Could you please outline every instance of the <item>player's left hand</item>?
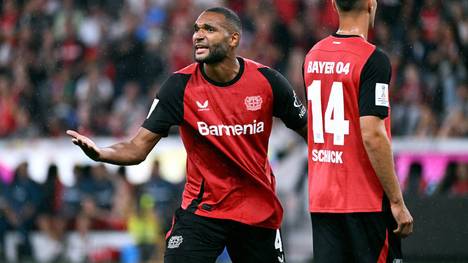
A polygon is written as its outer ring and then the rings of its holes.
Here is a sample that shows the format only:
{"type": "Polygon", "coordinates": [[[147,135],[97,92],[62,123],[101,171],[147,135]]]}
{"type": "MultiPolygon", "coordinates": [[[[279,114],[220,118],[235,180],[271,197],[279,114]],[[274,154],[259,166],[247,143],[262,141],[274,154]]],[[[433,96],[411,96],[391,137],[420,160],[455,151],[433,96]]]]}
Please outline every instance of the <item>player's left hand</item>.
{"type": "Polygon", "coordinates": [[[400,203],[402,204],[391,204],[391,209],[393,216],[398,224],[397,228],[393,232],[397,235],[403,238],[409,236],[413,231],[413,223],[414,225],[413,218],[409,211],[404,203],[400,203]]]}

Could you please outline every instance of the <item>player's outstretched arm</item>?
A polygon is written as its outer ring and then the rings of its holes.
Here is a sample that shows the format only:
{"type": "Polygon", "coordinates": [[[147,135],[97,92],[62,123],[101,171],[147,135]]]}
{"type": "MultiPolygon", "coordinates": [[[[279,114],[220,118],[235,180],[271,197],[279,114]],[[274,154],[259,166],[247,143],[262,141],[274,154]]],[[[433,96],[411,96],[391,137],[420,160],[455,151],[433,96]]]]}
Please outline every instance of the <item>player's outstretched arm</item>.
{"type": "Polygon", "coordinates": [[[411,234],[413,230],[413,219],[404,202],[401,190],[395,172],[391,146],[386,131],[384,121],[378,117],[374,116],[362,116],[360,120],[361,133],[364,144],[366,150],[372,165],[379,179],[390,202],[392,213],[399,227],[393,231],[398,235],[405,237],[411,234]]]}
{"type": "Polygon", "coordinates": [[[91,139],[72,130],[67,130],[67,134],[72,137],[72,141],[75,145],[79,146],[88,157],[94,160],[119,165],[133,165],[138,164],[145,160],[151,150],[162,137],[161,135],[152,132],[144,128],[140,128],[136,135],[129,141],[117,143],[111,146],[103,148],[98,147],[91,139]]]}

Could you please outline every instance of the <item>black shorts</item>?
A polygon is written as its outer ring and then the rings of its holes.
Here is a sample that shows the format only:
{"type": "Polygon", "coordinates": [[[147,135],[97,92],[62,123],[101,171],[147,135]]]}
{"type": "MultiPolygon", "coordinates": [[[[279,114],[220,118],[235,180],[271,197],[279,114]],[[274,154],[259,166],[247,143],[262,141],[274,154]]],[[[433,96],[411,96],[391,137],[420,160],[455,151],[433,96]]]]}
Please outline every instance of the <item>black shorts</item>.
{"type": "Polygon", "coordinates": [[[230,257],[233,263],[281,263],[285,262],[283,247],[279,230],[256,227],[229,220],[209,218],[196,215],[179,208],[175,213],[173,225],[166,238],[165,263],[214,263],[218,257],[226,247],[230,257]]]}
{"type": "Polygon", "coordinates": [[[311,213],[313,236],[314,263],[352,263],[402,263],[401,239],[392,232],[397,226],[390,211],[385,212],[336,214],[334,213],[311,213]]]}

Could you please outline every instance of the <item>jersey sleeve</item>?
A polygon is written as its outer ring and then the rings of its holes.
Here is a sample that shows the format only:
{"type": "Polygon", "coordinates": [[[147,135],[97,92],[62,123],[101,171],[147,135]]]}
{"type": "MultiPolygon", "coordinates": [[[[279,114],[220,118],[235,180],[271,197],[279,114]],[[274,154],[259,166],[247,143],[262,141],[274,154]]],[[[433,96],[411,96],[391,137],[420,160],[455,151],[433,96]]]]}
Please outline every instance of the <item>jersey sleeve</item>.
{"type": "Polygon", "coordinates": [[[390,105],[389,100],[389,85],[391,77],[391,65],[387,56],[380,49],[376,49],[369,58],[364,67],[361,74],[359,94],[359,106],[360,116],[376,116],[382,119],[386,118],[388,115],[390,105]]]}
{"type": "Polygon", "coordinates": [[[147,118],[141,126],[155,133],[167,136],[171,126],[181,124],[183,120],[183,100],[185,87],[190,77],[188,74],[183,74],[178,73],[174,74],[164,82],[149,111],[147,118]]]}
{"type": "Polygon", "coordinates": [[[288,81],[285,77],[275,70],[268,68],[260,68],[259,70],[266,78],[269,82],[271,86],[273,94],[273,115],[281,119],[285,124],[289,128],[295,130],[303,127],[307,124],[306,108],[305,108],[288,81]]]}

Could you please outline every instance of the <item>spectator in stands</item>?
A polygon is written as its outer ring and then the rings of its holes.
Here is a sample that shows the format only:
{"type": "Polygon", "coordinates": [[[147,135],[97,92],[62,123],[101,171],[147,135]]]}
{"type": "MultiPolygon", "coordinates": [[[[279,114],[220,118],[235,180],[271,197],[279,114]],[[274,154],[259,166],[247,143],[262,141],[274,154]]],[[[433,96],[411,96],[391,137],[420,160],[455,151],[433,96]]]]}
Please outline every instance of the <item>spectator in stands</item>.
{"type": "Polygon", "coordinates": [[[116,99],[112,112],[112,127],[114,136],[119,136],[126,135],[135,131],[140,127],[135,125],[135,123],[141,123],[146,116],[147,111],[145,102],[142,97],[140,86],[137,82],[128,82],[123,86],[124,92],[121,96],[116,99]]]}
{"type": "Polygon", "coordinates": [[[111,213],[111,217],[113,222],[113,228],[121,229],[125,229],[127,220],[132,211],[134,204],[136,196],[134,187],[128,180],[125,166],[120,166],[113,177],[113,181],[115,192],[113,196],[113,201],[111,213]]]}
{"type": "Polygon", "coordinates": [[[16,117],[17,109],[17,101],[12,91],[11,86],[11,82],[8,76],[3,73],[0,77],[0,137],[4,137],[10,135],[15,131],[17,123],[16,117]]]}
{"type": "Polygon", "coordinates": [[[445,175],[437,188],[436,193],[441,195],[458,196],[468,195],[468,164],[463,162],[458,163],[458,162],[453,161],[448,164],[445,175]]]}
{"type": "Polygon", "coordinates": [[[404,189],[404,193],[406,196],[417,197],[422,197],[426,195],[426,189],[427,183],[424,179],[422,173],[422,166],[419,162],[415,162],[410,165],[408,176],[406,180],[404,189]]]}
{"type": "Polygon", "coordinates": [[[451,137],[468,137],[468,83],[464,83],[459,86],[457,90],[457,100],[447,109],[448,113],[446,119],[445,119],[439,132],[439,136],[444,138],[451,137]]]}
{"type": "Polygon", "coordinates": [[[62,204],[62,196],[63,186],[60,180],[57,166],[55,164],[51,164],[48,169],[48,170],[45,182],[40,186],[41,196],[41,201],[39,205],[38,212],[37,225],[40,231],[45,234],[53,246],[50,250],[54,250],[50,260],[60,260],[63,256],[63,240],[65,228],[65,221],[60,212],[62,204]]]}
{"type": "Polygon", "coordinates": [[[456,173],[456,180],[451,189],[452,194],[456,196],[464,196],[468,195],[468,164],[466,163],[459,163],[457,166],[455,173],[456,173]]]}
{"type": "Polygon", "coordinates": [[[172,222],[172,216],[174,212],[180,204],[177,203],[180,193],[175,185],[163,178],[161,174],[160,165],[159,161],[156,158],[153,163],[150,180],[142,185],[142,193],[148,195],[153,198],[155,203],[154,207],[156,215],[161,218],[161,223],[163,231],[166,232],[170,229],[172,222]]]}
{"type": "Polygon", "coordinates": [[[86,120],[80,119],[80,123],[89,123],[89,128],[93,131],[100,134],[104,133],[108,133],[108,122],[106,117],[109,115],[112,101],[113,91],[113,87],[112,83],[108,77],[104,75],[99,65],[92,64],[87,67],[87,73],[78,79],[75,92],[75,95],[77,99],[77,110],[80,118],[87,118],[86,120]],[[93,114],[86,114],[91,113],[93,114]]]}
{"type": "Polygon", "coordinates": [[[81,200],[82,208],[81,212],[82,216],[88,217],[91,221],[92,228],[106,228],[110,226],[112,218],[110,218],[114,193],[114,187],[112,182],[109,177],[110,176],[104,164],[99,164],[91,167],[91,176],[87,184],[88,188],[84,189],[84,196],[81,200]]]}
{"type": "Polygon", "coordinates": [[[122,14],[121,27],[123,31],[115,43],[113,43],[111,51],[111,58],[115,66],[116,71],[115,90],[117,96],[121,95],[124,85],[129,82],[134,81],[139,82],[142,78],[143,70],[142,70],[145,51],[143,43],[137,38],[137,34],[136,32],[138,24],[138,16],[127,11],[122,14]]]}
{"type": "Polygon", "coordinates": [[[19,260],[27,260],[32,258],[32,250],[30,238],[30,233],[33,228],[37,213],[37,209],[39,205],[40,193],[37,184],[30,179],[28,172],[28,162],[23,162],[18,165],[15,171],[13,182],[7,187],[4,193],[4,199],[5,201],[2,208],[0,219],[0,244],[4,244],[4,240],[6,231],[11,230],[19,232],[21,242],[18,247],[19,260]]]}
{"type": "Polygon", "coordinates": [[[64,217],[67,222],[67,227],[74,226],[75,224],[75,219],[79,214],[81,210],[81,201],[84,195],[83,190],[86,184],[84,176],[85,171],[84,167],[76,164],[73,168],[73,175],[74,183],[70,186],[66,186],[63,188],[62,197],[61,215],[64,217]]]}
{"type": "Polygon", "coordinates": [[[152,260],[157,260],[157,262],[161,262],[164,248],[164,234],[161,228],[161,223],[154,211],[154,201],[153,197],[147,194],[142,194],[138,201],[134,211],[129,218],[128,225],[128,230],[134,239],[138,247],[140,256],[141,262],[154,262],[152,260]]]}
{"type": "Polygon", "coordinates": [[[435,194],[442,195],[447,195],[455,182],[456,179],[455,172],[457,165],[456,163],[452,161],[447,166],[444,176],[439,183],[436,189],[435,194]]]}
{"type": "MultiPolygon", "coordinates": [[[[51,72],[51,78],[42,86],[47,98],[46,104],[48,109],[47,114],[47,124],[58,124],[58,130],[60,130],[64,127],[76,127],[79,122],[76,111],[71,104],[76,98],[74,93],[75,88],[74,81],[71,79],[70,70],[66,68],[58,68],[51,72]]],[[[52,136],[57,132],[57,127],[49,125],[46,127],[49,135],[52,136]]]]}
{"type": "Polygon", "coordinates": [[[83,61],[85,53],[85,47],[83,43],[78,39],[76,33],[76,29],[73,24],[70,18],[66,18],[64,26],[64,37],[58,41],[56,47],[55,52],[58,54],[57,61],[59,65],[70,69],[73,77],[77,77],[82,71],[83,65],[83,61]]]}
{"type": "Polygon", "coordinates": [[[81,214],[76,219],[76,229],[77,235],[70,235],[66,242],[67,246],[67,260],[73,263],[85,263],[89,262],[88,257],[91,250],[91,245],[89,236],[89,232],[91,227],[91,222],[90,218],[86,216],[81,214]]]}

